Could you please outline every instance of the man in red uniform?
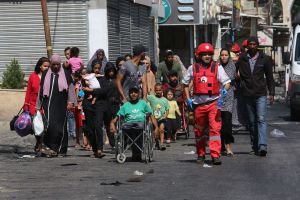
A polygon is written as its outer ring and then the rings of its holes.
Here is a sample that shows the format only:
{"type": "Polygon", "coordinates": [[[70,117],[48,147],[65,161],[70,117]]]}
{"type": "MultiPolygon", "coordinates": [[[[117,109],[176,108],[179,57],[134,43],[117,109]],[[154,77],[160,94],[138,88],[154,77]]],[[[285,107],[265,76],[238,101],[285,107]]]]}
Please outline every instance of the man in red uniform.
{"type": "Polygon", "coordinates": [[[205,130],[208,125],[209,127],[209,146],[212,159],[214,165],[220,165],[221,163],[220,157],[221,147],[220,128],[221,130],[221,114],[217,107],[217,101],[220,95],[220,91],[225,96],[230,86],[230,80],[221,65],[211,59],[215,51],[210,43],[203,43],[198,46],[197,53],[199,60],[188,68],[187,72],[182,82],[185,88],[185,93],[187,98],[187,102],[190,108],[194,110],[194,115],[195,121],[194,130],[198,157],[196,163],[203,164],[205,160],[205,152],[206,141],[205,130]],[[190,97],[188,86],[191,81],[193,81],[193,97],[190,97]]]}

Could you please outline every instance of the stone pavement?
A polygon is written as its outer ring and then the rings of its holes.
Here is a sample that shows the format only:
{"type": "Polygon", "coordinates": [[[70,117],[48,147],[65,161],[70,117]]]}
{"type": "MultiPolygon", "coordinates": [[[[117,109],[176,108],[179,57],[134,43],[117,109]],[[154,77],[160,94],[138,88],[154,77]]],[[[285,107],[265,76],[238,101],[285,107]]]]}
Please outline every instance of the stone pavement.
{"type": "MultiPolygon", "coordinates": [[[[90,158],[91,152],[75,150],[71,142],[69,154],[66,158],[19,158],[24,155],[33,155],[33,142],[30,146],[30,139],[11,137],[15,134],[6,130],[4,134],[10,134],[11,140],[1,136],[0,145],[0,199],[98,199],[132,200],[149,199],[161,200],[166,199],[184,200],[205,199],[221,199],[229,200],[236,199],[247,200],[260,199],[267,200],[298,199],[300,192],[299,186],[300,182],[299,175],[300,138],[299,134],[300,122],[290,122],[286,105],[278,103],[269,107],[268,122],[270,131],[276,128],[285,132],[286,138],[269,138],[268,154],[265,158],[249,155],[250,148],[249,141],[249,136],[247,132],[240,132],[235,135],[236,142],[233,149],[235,153],[234,157],[222,157],[223,165],[209,168],[196,164],[194,154],[184,154],[195,150],[193,138],[186,140],[182,139],[171,145],[165,152],[155,151],[155,161],[149,164],[130,162],[123,164],[117,164],[114,160],[114,155],[108,154],[102,159],[90,158]],[[146,174],[138,179],[132,175],[137,170],[146,174]]],[[[206,160],[210,160],[209,154],[206,160]]]]}

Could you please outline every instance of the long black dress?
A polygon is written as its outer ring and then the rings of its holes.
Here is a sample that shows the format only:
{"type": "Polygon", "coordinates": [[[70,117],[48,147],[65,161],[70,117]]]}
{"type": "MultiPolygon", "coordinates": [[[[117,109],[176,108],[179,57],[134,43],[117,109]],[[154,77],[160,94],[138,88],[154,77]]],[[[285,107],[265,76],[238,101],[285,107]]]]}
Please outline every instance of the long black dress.
{"type": "MultiPolygon", "coordinates": [[[[73,95],[75,96],[74,92],[74,87],[70,73],[65,69],[66,80],[69,87],[68,91],[66,90],[60,92],[58,86],[58,74],[52,73],[51,76],[50,84],[49,97],[40,95],[40,99],[41,105],[45,113],[46,118],[48,122],[48,127],[47,131],[44,136],[43,139],[44,144],[52,150],[61,154],[66,154],[67,152],[68,143],[67,122],[67,108],[68,98],[73,95]]],[[[47,71],[43,73],[41,80],[40,94],[43,94],[43,86],[45,78],[47,71]]]]}

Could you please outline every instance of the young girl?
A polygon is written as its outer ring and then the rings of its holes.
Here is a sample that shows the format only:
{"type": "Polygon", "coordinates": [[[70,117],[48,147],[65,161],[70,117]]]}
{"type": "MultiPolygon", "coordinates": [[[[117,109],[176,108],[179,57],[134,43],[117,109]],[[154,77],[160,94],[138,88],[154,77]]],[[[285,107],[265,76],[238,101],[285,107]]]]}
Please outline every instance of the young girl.
{"type": "Polygon", "coordinates": [[[167,99],[169,104],[169,111],[166,122],[167,135],[166,136],[167,140],[166,141],[167,144],[170,144],[171,138],[172,137],[175,141],[176,137],[176,132],[179,126],[178,125],[178,121],[176,118],[176,113],[178,116],[182,116],[181,115],[178,104],[177,103],[174,99],[174,94],[172,90],[168,90],[166,94],[167,99]]]}
{"type": "Polygon", "coordinates": [[[82,133],[83,122],[82,119],[82,102],[84,94],[82,90],[81,79],[82,78],[81,75],[80,71],[76,71],[73,76],[74,80],[75,88],[75,92],[77,99],[77,106],[75,106],[75,110],[74,112],[75,116],[76,132],[76,141],[75,148],[78,149],[81,147],[80,144],[80,136],[82,133]]]}
{"type": "Polygon", "coordinates": [[[68,64],[71,68],[72,72],[73,75],[76,71],[80,71],[84,67],[82,59],[79,56],[79,48],[75,47],[72,47],[70,50],[70,59],[68,60],[68,64]]]}

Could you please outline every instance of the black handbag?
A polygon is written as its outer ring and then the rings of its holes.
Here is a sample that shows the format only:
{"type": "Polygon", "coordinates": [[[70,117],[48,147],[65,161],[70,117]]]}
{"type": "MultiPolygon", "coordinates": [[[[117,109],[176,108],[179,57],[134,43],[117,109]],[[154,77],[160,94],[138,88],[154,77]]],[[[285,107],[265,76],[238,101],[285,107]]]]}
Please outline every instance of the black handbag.
{"type": "Polygon", "coordinates": [[[23,110],[23,106],[18,113],[18,114],[14,116],[10,122],[10,130],[13,131],[15,130],[14,125],[20,114],[23,110]]]}

